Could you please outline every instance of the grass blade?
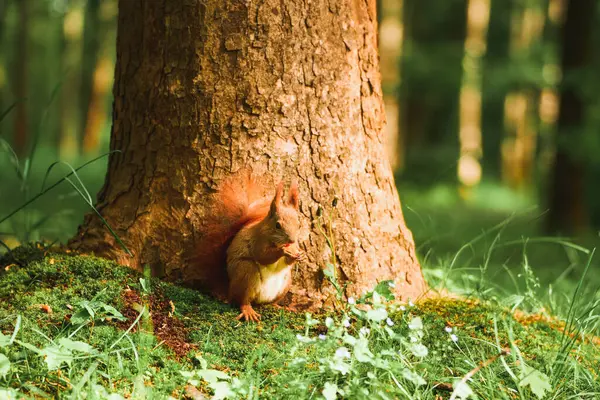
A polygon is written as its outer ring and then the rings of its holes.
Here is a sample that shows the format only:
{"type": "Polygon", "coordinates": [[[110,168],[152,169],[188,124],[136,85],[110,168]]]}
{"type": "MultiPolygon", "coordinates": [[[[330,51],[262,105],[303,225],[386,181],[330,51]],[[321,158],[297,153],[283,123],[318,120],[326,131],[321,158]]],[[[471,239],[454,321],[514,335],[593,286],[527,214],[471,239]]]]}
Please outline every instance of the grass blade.
{"type": "Polygon", "coordinates": [[[13,148],[12,148],[8,142],[0,138],[0,147],[8,154],[10,162],[13,166],[19,180],[23,182],[23,174],[21,170],[20,163],[19,159],[13,148]]]}
{"type": "Polygon", "coordinates": [[[87,369],[82,378],[73,389],[71,398],[76,399],[80,398],[79,395],[81,390],[89,380],[95,371],[99,364],[99,363],[100,362],[96,361],[95,362],[91,364],[89,368],[87,369]]]}
{"type": "Polygon", "coordinates": [[[20,330],[22,318],[21,315],[18,315],[17,318],[13,332],[9,341],[9,345],[13,343],[15,341],[18,331],[20,330]]]}
{"type": "MultiPolygon", "coordinates": [[[[80,195],[97,215],[108,230],[115,239],[119,244],[126,252],[129,256],[133,257],[133,255],[126,245],[122,241],[119,236],[112,228],[110,225],[100,213],[94,205],[91,197],[88,191],[83,186],[83,191],[73,182],[68,178],[65,179],[69,182],[72,186],[80,195]]],[[[79,182],[83,185],[77,174],[76,176],[79,182]]]]}
{"type": "Polygon", "coordinates": [[[90,164],[102,158],[115,152],[121,152],[118,150],[114,150],[103,154],[87,162],[76,168],[72,171],[56,182],[49,187],[43,190],[23,204],[11,212],[0,220],[0,224],[2,223],[26,207],[66,180],[75,173],[90,164]]]}
{"type": "Polygon", "coordinates": [[[134,321],[129,327],[109,348],[109,350],[110,350],[116,346],[133,328],[139,321],[147,310],[145,304],[139,314],[134,321]]]}
{"type": "Polygon", "coordinates": [[[29,154],[25,161],[23,172],[24,179],[27,180],[33,160],[37,148],[43,125],[44,125],[46,120],[49,113],[49,109],[57,95],[61,86],[62,86],[62,81],[59,81],[55,86],[52,91],[49,99],[43,112],[39,122],[34,133],[32,145],[30,149],[29,154]]]}
{"type": "MultiPolygon", "coordinates": [[[[0,122],[16,107],[19,102],[26,100],[24,99],[13,102],[0,116],[0,122]]],[[[0,136],[2,133],[3,132],[0,132],[0,136]]]]}
{"type": "Polygon", "coordinates": [[[574,329],[573,328],[578,319],[575,316],[575,304],[579,293],[583,284],[584,280],[591,265],[596,248],[592,249],[582,275],[573,293],[567,314],[567,319],[562,334],[560,346],[560,350],[556,357],[552,367],[554,380],[562,378],[561,374],[571,350],[577,341],[577,337],[582,329],[580,325],[574,329]]]}
{"type": "Polygon", "coordinates": [[[589,254],[590,250],[583,247],[575,244],[569,241],[569,238],[557,237],[534,237],[536,238],[531,238],[516,240],[509,241],[498,244],[497,243],[497,247],[502,247],[514,245],[520,245],[528,243],[549,243],[558,244],[576,250],[585,254],[589,254]]]}

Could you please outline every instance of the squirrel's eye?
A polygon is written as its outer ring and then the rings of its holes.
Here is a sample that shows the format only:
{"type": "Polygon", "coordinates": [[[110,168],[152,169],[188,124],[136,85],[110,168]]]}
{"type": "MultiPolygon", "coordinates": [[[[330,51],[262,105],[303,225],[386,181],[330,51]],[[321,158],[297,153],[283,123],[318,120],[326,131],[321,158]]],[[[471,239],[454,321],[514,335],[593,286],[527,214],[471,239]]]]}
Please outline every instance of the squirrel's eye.
{"type": "Polygon", "coordinates": [[[282,227],[280,223],[278,221],[275,225],[275,226],[277,229],[281,229],[282,227]]]}

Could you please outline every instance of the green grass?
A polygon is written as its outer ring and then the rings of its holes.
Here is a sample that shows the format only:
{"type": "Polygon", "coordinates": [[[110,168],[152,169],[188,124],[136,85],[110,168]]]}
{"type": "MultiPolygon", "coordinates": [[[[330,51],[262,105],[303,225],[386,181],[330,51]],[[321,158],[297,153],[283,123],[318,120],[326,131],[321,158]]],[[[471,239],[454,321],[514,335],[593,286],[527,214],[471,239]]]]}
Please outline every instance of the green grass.
{"type": "Polygon", "coordinates": [[[237,310],[190,289],[148,279],[113,263],[98,258],[49,253],[44,247],[17,250],[13,256],[30,262],[14,263],[5,256],[0,283],[0,350],[10,362],[8,370],[0,368],[0,390],[13,390],[16,396],[71,398],[108,398],[109,393],[134,398],[181,398],[190,382],[206,393],[228,394],[233,398],[322,398],[323,394],[348,398],[411,398],[420,399],[451,398],[453,385],[471,371],[489,361],[461,388],[482,398],[537,398],[532,390],[546,393],[547,398],[594,398],[600,394],[597,370],[600,354],[583,334],[566,348],[561,321],[537,316],[515,315],[507,307],[492,301],[433,299],[410,305],[386,304],[383,297],[388,293],[383,283],[371,299],[375,311],[365,312],[351,304],[336,312],[307,316],[265,307],[261,324],[241,324],[236,321],[237,310]]]}
{"type": "MultiPolygon", "coordinates": [[[[48,169],[59,159],[52,148],[41,148],[34,164],[30,165],[28,176],[23,176],[27,159],[15,160],[9,156],[10,152],[2,152],[2,147],[0,147],[0,202],[0,221],[15,210],[22,209],[16,214],[0,224],[0,240],[12,243],[19,243],[44,239],[50,241],[65,241],[75,233],[77,227],[83,220],[83,214],[91,211],[89,206],[71,185],[65,181],[23,209],[20,208],[29,200],[61,179],[72,171],[68,164],[54,165],[47,176],[48,169]]],[[[77,179],[71,177],[77,185],[79,178],[93,198],[100,189],[106,172],[107,156],[95,161],[78,172],[77,179]]],[[[70,165],[77,168],[95,157],[70,160],[70,165]]]]}
{"type": "MultiPolygon", "coordinates": [[[[407,187],[400,185],[405,219],[412,231],[422,263],[426,266],[429,280],[458,292],[475,296],[479,298],[496,300],[508,305],[512,302],[529,311],[539,311],[542,307],[556,315],[564,316],[568,311],[570,297],[583,274],[589,257],[589,249],[600,246],[600,239],[596,231],[585,237],[571,238],[547,237],[542,234],[544,210],[536,205],[532,197],[514,193],[499,186],[485,184],[474,192],[470,201],[461,200],[452,186],[434,186],[428,189],[407,187]]],[[[581,299],[598,300],[597,290],[600,286],[600,263],[597,257],[591,260],[590,272],[586,277],[581,299]]]]}

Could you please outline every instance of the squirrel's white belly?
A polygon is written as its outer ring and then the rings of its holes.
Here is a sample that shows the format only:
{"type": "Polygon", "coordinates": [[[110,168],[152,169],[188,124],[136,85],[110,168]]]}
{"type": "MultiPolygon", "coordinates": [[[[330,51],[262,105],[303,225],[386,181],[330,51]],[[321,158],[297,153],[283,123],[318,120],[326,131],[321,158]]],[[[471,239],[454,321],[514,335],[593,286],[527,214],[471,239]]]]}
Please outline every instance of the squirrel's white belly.
{"type": "Polygon", "coordinates": [[[261,266],[261,283],[258,295],[255,301],[258,304],[271,303],[280,296],[287,290],[291,272],[291,266],[286,264],[283,257],[275,263],[267,266],[261,266]]]}

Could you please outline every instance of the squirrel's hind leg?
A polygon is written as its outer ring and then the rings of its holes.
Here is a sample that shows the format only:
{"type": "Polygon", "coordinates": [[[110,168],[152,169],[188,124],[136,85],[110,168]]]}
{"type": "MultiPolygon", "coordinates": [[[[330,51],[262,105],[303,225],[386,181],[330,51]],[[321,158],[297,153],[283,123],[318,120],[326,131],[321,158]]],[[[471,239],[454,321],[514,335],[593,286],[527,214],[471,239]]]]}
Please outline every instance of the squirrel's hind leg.
{"type": "Polygon", "coordinates": [[[261,316],[252,308],[251,304],[256,298],[260,284],[260,275],[253,262],[244,260],[239,260],[228,265],[229,285],[229,295],[230,301],[240,306],[241,313],[237,316],[236,320],[241,320],[258,322],[261,316]]]}

